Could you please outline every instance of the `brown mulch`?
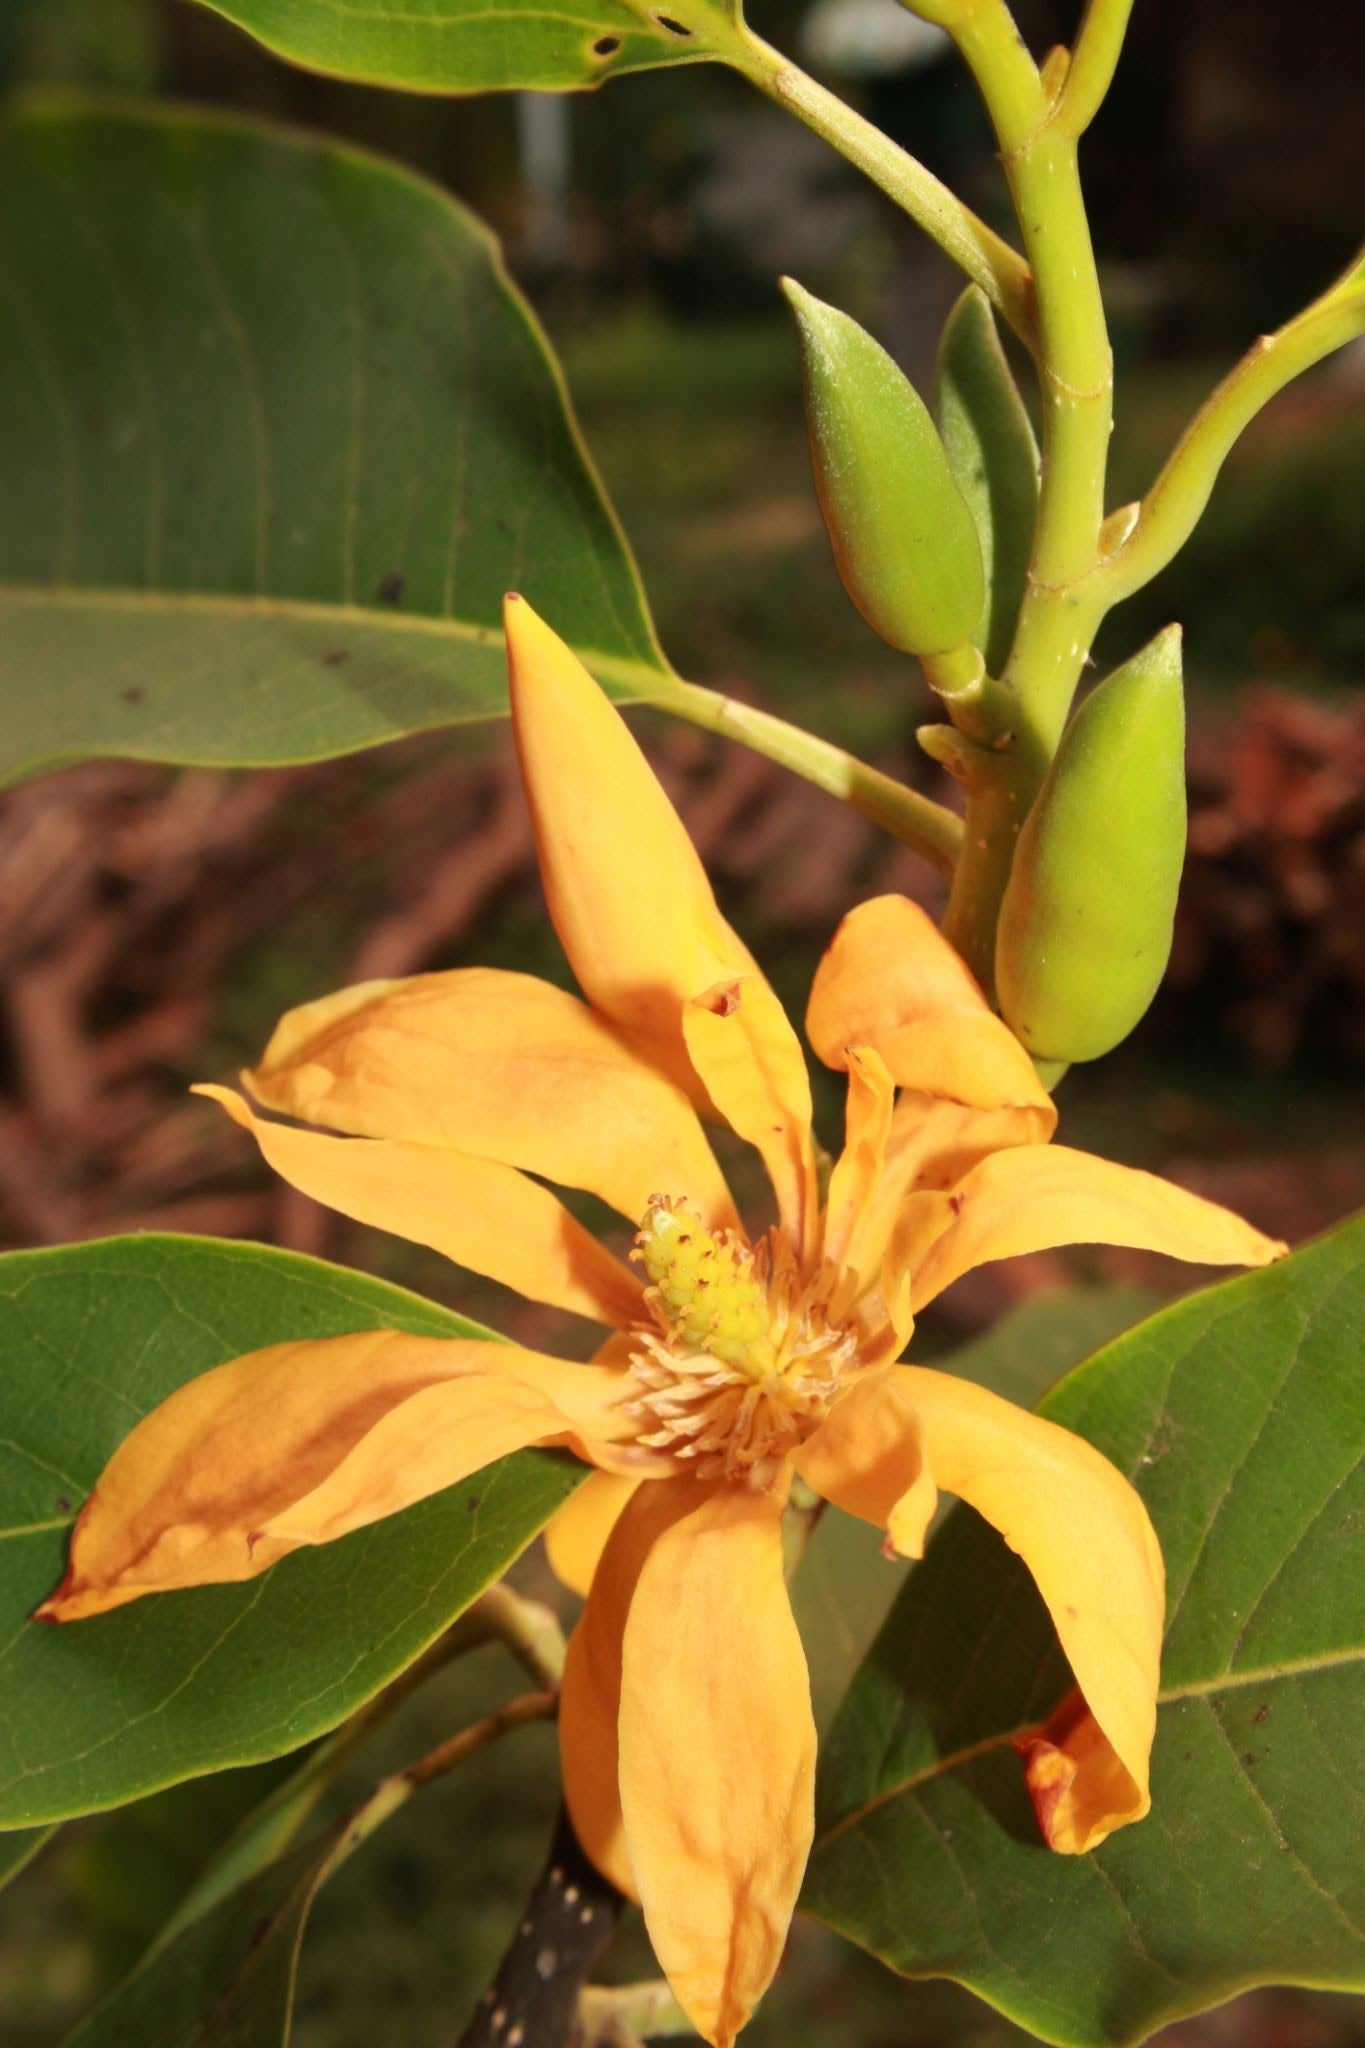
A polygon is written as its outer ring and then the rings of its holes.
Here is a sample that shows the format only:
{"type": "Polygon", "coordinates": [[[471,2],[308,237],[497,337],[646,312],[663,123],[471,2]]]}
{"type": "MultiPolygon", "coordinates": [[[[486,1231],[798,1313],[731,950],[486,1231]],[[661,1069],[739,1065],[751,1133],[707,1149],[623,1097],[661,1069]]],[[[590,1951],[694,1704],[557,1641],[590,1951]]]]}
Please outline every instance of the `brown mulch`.
{"type": "MultiPolygon", "coordinates": [[[[246,1161],[239,1133],[184,1091],[190,1081],[252,1054],[282,1004],[356,980],[402,975],[478,957],[509,908],[529,931],[543,931],[529,825],[509,748],[478,759],[428,740],[343,762],[250,776],[111,763],[86,766],[0,795],[0,1244],[49,1244],[140,1227],[254,1237],[331,1256],[345,1255],[347,1228],[246,1161]],[[240,993],[265,971],[268,1005],[245,1037],[240,993]],[[322,929],[324,962],[315,965],[297,935],[322,929]]],[[[1215,1034],[1267,1065],[1326,1051],[1349,1066],[1365,1059],[1365,716],[1266,691],[1249,694],[1239,715],[1193,742],[1191,847],[1172,976],[1152,1025],[1157,1040],[1215,1034]]],[[[654,754],[727,904],[777,962],[786,943],[818,946],[851,903],[880,890],[906,890],[937,907],[938,882],[922,864],[849,811],[750,753],[674,727],[654,754]]],[[[1365,1197],[1355,1147],[1303,1157],[1229,1156],[1172,1128],[1167,1153],[1175,1174],[1292,1236],[1319,1227],[1365,1197]]],[[[983,1282],[972,1316],[998,1312],[1000,1287],[1016,1292],[1057,1276],[1045,1258],[983,1282]]]]}

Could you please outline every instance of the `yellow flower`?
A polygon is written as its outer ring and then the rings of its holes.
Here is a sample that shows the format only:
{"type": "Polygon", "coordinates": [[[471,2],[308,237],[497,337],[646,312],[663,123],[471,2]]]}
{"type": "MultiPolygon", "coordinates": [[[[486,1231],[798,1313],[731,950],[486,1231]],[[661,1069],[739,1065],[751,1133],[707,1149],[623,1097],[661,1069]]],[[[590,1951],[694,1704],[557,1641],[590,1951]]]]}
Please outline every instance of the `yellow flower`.
{"type": "Polygon", "coordinates": [[[1161,1552],[1137,1494],[1092,1446],[967,1382],[897,1363],[920,1307],[979,1262],[1072,1241],[1125,1243],[1208,1263],[1264,1263],[1281,1249],[1231,1214],[1161,1180],[1049,1144],[1056,1113],[1029,1060],[925,914],[901,897],[869,901],[846,918],[819,967],[807,1019],[815,1052],[848,1077],[845,1143],[821,1200],[808,1073],[796,1035],[754,961],[719,913],[695,850],[625,725],[570,652],[521,601],[507,611],[513,716],[549,908],[587,1002],[525,975],[474,968],[352,988],[286,1015],[246,1087],[275,1123],[230,1090],[206,1087],[296,1188],[615,1332],[587,1366],[508,1345],[377,1332],[271,1346],[194,1379],[138,1425],[110,1461],[75,1529],[68,1576],[40,1613],[67,1622],[156,1591],[253,1577],[298,1546],[329,1541],[408,1506],[523,1445],[566,1444],[597,1468],[549,1532],[555,1566],[589,1597],[571,1641],[559,1721],[567,1798],[586,1851],[642,1906],[660,1963],[699,2030],[720,2048],[732,2041],[777,1967],[810,1844],[815,1740],[805,1662],[784,1585],[780,1519],[793,1475],[915,1557],[941,1488],[970,1501],[1027,1561],[1056,1624],[1078,1691],[1024,1749],[1038,1819],[1053,1848],[1080,1852],[1146,1811],[1163,1605],[1161,1552]],[[744,1235],[697,1106],[758,1149],[772,1183],[778,1220],[765,1235],[744,1235]],[[589,1190],[638,1226],[634,1273],[584,1231],[544,1182],[589,1190]]]}

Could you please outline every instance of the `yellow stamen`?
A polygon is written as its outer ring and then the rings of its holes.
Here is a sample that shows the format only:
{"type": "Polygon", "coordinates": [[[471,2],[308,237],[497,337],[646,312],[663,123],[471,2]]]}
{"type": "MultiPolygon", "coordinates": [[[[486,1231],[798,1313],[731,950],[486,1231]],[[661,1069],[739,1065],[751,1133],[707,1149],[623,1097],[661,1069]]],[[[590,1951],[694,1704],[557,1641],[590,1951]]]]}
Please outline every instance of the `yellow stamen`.
{"type": "Polygon", "coordinates": [[[662,1195],[652,1200],[633,1251],[649,1278],[646,1296],[658,1327],[642,1330],[633,1366],[641,1393],[627,1409],[654,1426],[637,1441],[693,1462],[699,1478],[744,1476],[757,1487],[772,1484],[784,1460],[825,1414],[833,1390],[856,1356],[856,1336],[828,1318],[829,1273],[803,1280],[790,1248],[777,1232],[754,1249],[732,1233],[707,1231],[685,1206],[662,1195]]]}

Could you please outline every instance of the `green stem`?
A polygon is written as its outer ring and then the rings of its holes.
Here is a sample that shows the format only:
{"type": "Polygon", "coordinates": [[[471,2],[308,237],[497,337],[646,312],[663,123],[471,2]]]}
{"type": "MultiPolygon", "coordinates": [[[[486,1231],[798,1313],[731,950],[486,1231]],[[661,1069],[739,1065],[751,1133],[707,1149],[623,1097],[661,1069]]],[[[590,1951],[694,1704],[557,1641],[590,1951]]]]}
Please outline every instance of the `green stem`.
{"type": "Polygon", "coordinates": [[[1090,126],[1109,90],[1122,48],[1134,0],[1088,0],[1057,107],[1055,122],[1076,139],[1090,126]]]}
{"type": "Polygon", "coordinates": [[[1157,576],[1184,544],[1203,513],[1223,462],[1242,431],[1269,400],[1309,367],[1365,333],[1365,254],[1365,250],[1327,291],[1274,334],[1261,337],[1210,396],[1186,430],[1143,501],[1127,542],[1097,568],[1091,586],[1107,610],[1157,576]]]}
{"type": "Polygon", "coordinates": [[[1066,71],[1053,64],[1040,74],[1002,0],[923,0],[914,10],[948,28],[978,83],[994,126],[1032,277],[1044,430],[1043,470],[1027,589],[1003,679],[1011,724],[995,733],[996,759],[984,757],[969,789],[962,858],[956,870],[944,929],[989,990],[996,921],[1019,827],[1057,744],[1101,611],[1077,601],[1071,588],[1094,567],[1103,517],[1108,446],[1112,422],[1112,356],[1079,175],[1077,151],[1078,119],[1111,75],[1121,33],[1122,6],[1102,5],[1088,15],[1091,50],[1066,119],[1066,71]]]}
{"type": "Polygon", "coordinates": [[[804,123],[883,190],[983,290],[1009,326],[1032,349],[1036,339],[1028,273],[1017,252],[983,222],[941,182],[863,116],[744,26],[733,50],[725,53],[727,61],[767,96],[804,123]]]}
{"type": "Polygon", "coordinates": [[[862,762],[840,748],[773,715],[702,686],[677,680],[666,693],[653,693],[650,702],[707,730],[738,740],[846,802],[926,858],[945,876],[951,875],[962,844],[962,821],[951,811],[862,762]]]}

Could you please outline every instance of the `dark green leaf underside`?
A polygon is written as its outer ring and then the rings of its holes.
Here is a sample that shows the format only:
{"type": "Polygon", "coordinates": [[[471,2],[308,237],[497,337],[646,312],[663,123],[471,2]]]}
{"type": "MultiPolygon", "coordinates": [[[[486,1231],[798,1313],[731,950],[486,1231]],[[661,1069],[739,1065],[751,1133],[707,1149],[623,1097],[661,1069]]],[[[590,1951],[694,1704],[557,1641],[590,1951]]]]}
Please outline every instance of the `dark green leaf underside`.
{"type": "Polygon", "coordinates": [[[299,1952],[308,1914],[337,1837],[334,1833],[283,1857],[154,1955],[68,2037],[66,2048],[122,2048],[135,2041],[139,2048],[204,2048],[207,2042],[226,2048],[283,2048],[288,2039],[299,1952]]]}
{"type": "Polygon", "coordinates": [[[646,70],[713,57],[731,43],[737,9],[705,0],[663,0],[657,6],[625,0],[492,0],[312,0],[204,0],[214,10],[246,29],[278,54],[308,68],[384,86],[453,93],[512,88],[560,90],[594,87],[614,72],[646,70]]]}
{"type": "Polygon", "coordinates": [[[50,103],[20,110],[0,126],[0,782],[87,755],[263,764],[318,758],[506,709],[499,611],[504,590],[518,586],[620,696],[650,695],[667,678],[632,560],[583,450],[551,351],[483,227],[438,190],[386,163],[297,135],[174,111],[133,116],[50,103]]]}
{"type": "Polygon", "coordinates": [[[1139,2040],[1161,2023],[1262,1981],[1365,1988],[1365,1801],[1360,1733],[1365,1705],[1365,1499],[1360,1361],[1365,1342],[1365,1222],[1353,1223],[1282,1264],[1193,1297],[1136,1329],[1062,1382],[1041,1409],[1102,1447],[1142,1491],[1163,1541],[1171,1593],[1150,1817],[1084,1858],[1054,1857],[1040,1845],[1008,1738],[1046,1713],[1068,1684],[1046,1617],[1020,1564],[972,1513],[956,1510],[917,1569],[856,1680],[825,1750],[817,1839],[804,1904],[905,1973],[955,1976],[1045,2039],[1086,2047],[1139,2040]]]}
{"type": "Polygon", "coordinates": [[[57,1628],[26,1618],[61,1576],[70,1524],[106,1459],[137,1418],[187,1379],[232,1356],[274,1341],[383,1326],[439,1336],[487,1335],[463,1319],[403,1291],[309,1258],[214,1240],[149,1235],[0,1258],[0,1827],[18,1828],[122,1803],[184,1778],[285,1753],[338,1723],[406,1666],[523,1549],[575,1483],[579,1468],[546,1454],[524,1453],[391,1519],[320,1550],[298,1552],[255,1582],[141,1600],[110,1616],[57,1628]]]}

